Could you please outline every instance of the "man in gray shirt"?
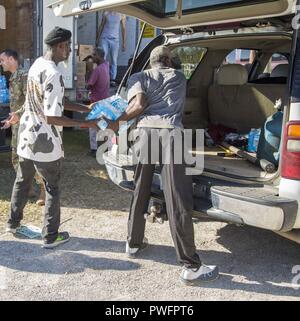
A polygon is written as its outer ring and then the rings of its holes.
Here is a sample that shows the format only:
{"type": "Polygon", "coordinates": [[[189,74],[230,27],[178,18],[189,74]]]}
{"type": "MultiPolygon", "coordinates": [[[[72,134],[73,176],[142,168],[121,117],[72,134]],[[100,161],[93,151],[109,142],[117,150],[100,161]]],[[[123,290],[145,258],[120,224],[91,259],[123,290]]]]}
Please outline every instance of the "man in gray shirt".
{"type": "Polygon", "coordinates": [[[153,68],[133,75],[129,81],[128,101],[130,101],[138,94],[144,94],[147,99],[147,107],[139,117],[138,127],[157,128],[166,128],[170,129],[177,128],[183,128],[182,121],[182,115],[185,102],[186,88],[186,80],[184,74],[171,68],[162,66],[159,68],[153,68]]]}
{"type": "Polygon", "coordinates": [[[139,130],[139,147],[137,151],[138,161],[135,174],[135,188],[131,205],[128,223],[128,235],[126,251],[129,256],[135,256],[148,245],[144,240],[145,222],[144,214],[147,210],[150,198],[154,172],[156,165],[154,149],[159,149],[158,161],[162,167],[161,175],[171,233],[179,262],[184,266],[179,279],[186,284],[197,284],[202,281],[209,281],[218,278],[218,268],[214,266],[207,266],[202,264],[196,250],[194,239],[194,232],[191,211],[193,207],[193,200],[192,177],[186,175],[184,161],[178,164],[175,160],[176,139],[170,133],[175,130],[180,132],[183,128],[182,121],[186,92],[186,80],[182,73],[172,68],[171,51],[165,46],[159,46],[152,51],[150,58],[151,69],[135,74],[129,79],[128,94],[129,107],[117,122],[109,122],[109,128],[118,131],[120,121],[127,121],[137,117],[137,126],[139,130]],[[167,146],[162,143],[167,137],[167,146]]]}

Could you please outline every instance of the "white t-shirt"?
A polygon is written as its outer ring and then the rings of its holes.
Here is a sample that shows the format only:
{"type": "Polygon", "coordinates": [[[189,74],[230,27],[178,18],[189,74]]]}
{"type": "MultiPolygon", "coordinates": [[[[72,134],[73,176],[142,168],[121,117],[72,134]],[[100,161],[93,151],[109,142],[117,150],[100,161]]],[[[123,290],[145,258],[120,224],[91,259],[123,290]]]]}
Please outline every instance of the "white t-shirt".
{"type": "Polygon", "coordinates": [[[59,117],[63,116],[64,81],[59,67],[52,61],[40,57],[34,63],[30,69],[28,75],[27,92],[25,104],[25,110],[20,120],[18,147],[17,151],[18,155],[26,159],[41,162],[52,162],[64,157],[62,142],[62,127],[58,126],[51,126],[46,123],[46,116],[59,117]]]}

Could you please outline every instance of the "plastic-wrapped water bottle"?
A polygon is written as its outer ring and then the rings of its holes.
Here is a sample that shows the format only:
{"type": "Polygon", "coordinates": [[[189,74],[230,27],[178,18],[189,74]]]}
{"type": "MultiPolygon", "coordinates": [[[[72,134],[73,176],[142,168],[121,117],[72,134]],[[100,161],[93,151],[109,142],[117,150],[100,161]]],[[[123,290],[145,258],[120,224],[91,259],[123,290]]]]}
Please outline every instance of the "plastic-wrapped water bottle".
{"type": "Polygon", "coordinates": [[[0,103],[4,104],[9,103],[9,90],[7,89],[0,89],[0,103]]]}
{"type": "Polygon", "coordinates": [[[106,122],[104,119],[100,119],[100,120],[97,124],[97,125],[101,130],[105,130],[108,126],[107,120],[106,122]]]}
{"type": "MultiPolygon", "coordinates": [[[[92,110],[89,114],[87,118],[89,120],[94,120],[99,118],[104,117],[109,120],[115,121],[124,113],[128,106],[128,102],[117,95],[108,98],[100,101],[95,104],[92,110]]],[[[107,129],[108,123],[104,119],[100,119],[98,123],[98,127],[103,130],[107,129]]],[[[132,120],[124,124],[120,127],[119,133],[131,126],[135,122],[132,120]]]]}
{"type": "Polygon", "coordinates": [[[100,101],[96,103],[95,104],[92,110],[89,114],[87,118],[89,120],[93,120],[99,118],[103,116],[110,120],[114,120],[113,121],[117,119],[121,116],[128,106],[128,103],[120,97],[116,95],[100,101]]]}
{"type": "Polygon", "coordinates": [[[0,90],[3,89],[7,89],[6,79],[5,76],[0,75],[0,90]]]}
{"type": "Polygon", "coordinates": [[[248,152],[253,152],[253,153],[257,152],[258,146],[261,130],[259,129],[252,128],[249,134],[248,143],[248,152]]]}

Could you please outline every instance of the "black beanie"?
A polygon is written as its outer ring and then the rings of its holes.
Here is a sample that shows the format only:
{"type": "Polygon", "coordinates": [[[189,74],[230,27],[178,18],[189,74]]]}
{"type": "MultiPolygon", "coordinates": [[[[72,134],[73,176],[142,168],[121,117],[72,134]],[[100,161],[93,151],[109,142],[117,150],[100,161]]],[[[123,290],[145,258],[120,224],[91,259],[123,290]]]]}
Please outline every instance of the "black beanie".
{"type": "Polygon", "coordinates": [[[51,46],[68,40],[72,37],[72,33],[68,30],[59,27],[55,27],[47,36],[44,42],[46,43],[44,44],[51,46]]]}

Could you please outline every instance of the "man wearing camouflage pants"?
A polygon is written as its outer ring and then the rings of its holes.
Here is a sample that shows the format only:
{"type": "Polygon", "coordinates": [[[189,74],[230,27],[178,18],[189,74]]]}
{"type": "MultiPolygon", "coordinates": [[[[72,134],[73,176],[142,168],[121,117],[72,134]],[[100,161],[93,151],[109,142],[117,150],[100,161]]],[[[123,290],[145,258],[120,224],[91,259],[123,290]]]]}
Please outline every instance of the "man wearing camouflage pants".
{"type": "MultiPolygon", "coordinates": [[[[23,112],[23,105],[25,101],[27,86],[27,72],[21,69],[19,65],[19,56],[17,52],[13,50],[7,49],[0,53],[0,64],[5,71],[11,72],[10,83],[9,87],[10,89],[10,103],[11,117],[14,113],[14,118],[18,119],[22,116],[23,112]]],[[[18,135],[19,125],[18,123],[14,124],[10,124],[8,121],[4,121],[4,128],[7,128],[11,126],[12,134],[11,144],[12,154],[12,164],[16,172],[19,164],[19,158],[17,154],[18,135]]],[[[41,206],[45,205],[45,191],[43,181],[41,177],[36,173],[35,178],[36,183],[39,185],[40,191],[39,200],[38,198],[37,204],[41,206]]],[[[29,192],[29,196],[34,196],[34,191],[33,186],[29,192]]]]}

